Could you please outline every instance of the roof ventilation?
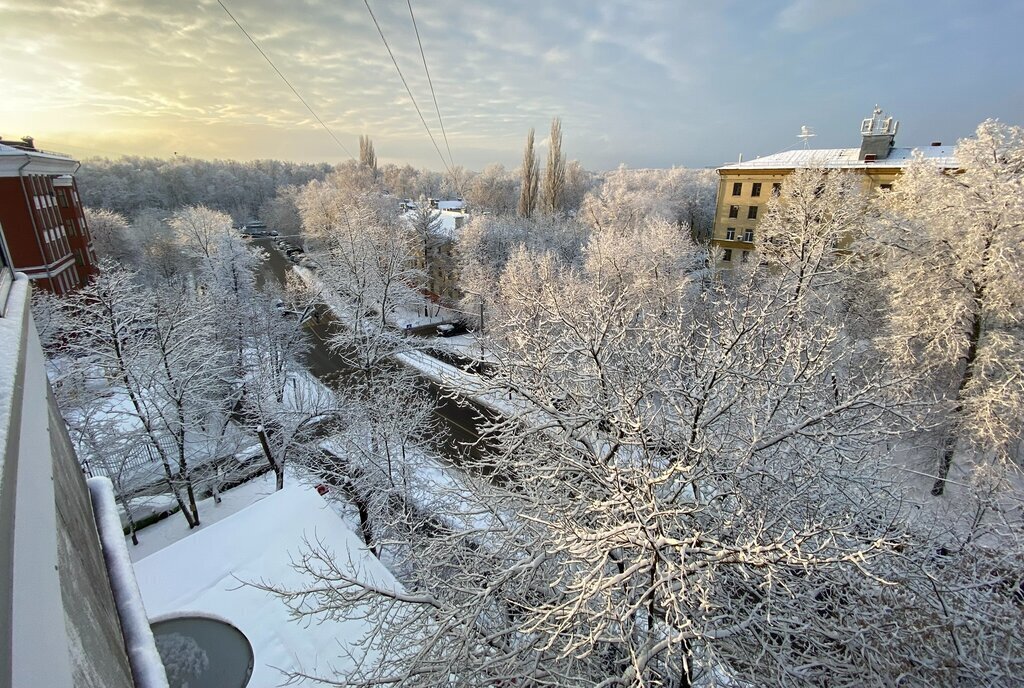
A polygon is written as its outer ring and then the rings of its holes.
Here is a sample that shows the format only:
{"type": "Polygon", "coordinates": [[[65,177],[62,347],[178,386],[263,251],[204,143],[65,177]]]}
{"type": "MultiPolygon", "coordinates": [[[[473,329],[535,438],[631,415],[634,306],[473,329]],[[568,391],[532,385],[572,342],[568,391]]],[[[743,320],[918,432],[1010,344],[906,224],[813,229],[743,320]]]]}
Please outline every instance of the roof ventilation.
{"type": "Polygon", "coordinates": [[[869,153],[864,155],[863,161],[867,163],[870,162],[875,162],[877,159],[877,155],[873,153],[869,153]]]}
{"type": "Polygon", "coordinates": [[[938,147],[942,145],[943,144],[939,141],[934,141],[929,144],[933,147],[938,147]]]}

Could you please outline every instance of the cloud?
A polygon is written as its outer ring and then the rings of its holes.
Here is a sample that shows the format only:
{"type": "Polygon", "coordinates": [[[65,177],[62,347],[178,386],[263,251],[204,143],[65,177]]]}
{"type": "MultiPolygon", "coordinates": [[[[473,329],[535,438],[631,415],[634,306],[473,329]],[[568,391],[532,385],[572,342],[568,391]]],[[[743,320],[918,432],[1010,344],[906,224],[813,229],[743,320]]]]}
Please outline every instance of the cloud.
{"type": "Polygon", "coordinates": [[[810,31],[827,24],[839,18],[864,9],[864,3],[847,0],[793,0],[787,6],[780,11],[776,19],[776,26],[782,30],[798,33],[810,31]]]}

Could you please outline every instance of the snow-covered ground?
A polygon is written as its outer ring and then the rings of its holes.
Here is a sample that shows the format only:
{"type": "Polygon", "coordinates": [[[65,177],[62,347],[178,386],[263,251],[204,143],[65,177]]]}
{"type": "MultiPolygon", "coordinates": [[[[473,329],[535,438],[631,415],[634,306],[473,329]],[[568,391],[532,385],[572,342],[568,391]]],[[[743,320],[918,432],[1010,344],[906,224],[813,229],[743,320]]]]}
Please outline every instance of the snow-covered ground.
{"type": "MultiPolygon", "coordinates": [[[[313,582],[292,567],[306,541],[318,542],[334,553],[334,562],[352,574],[381,586],[400,589],[400,585],[378,560],[368,553],[359,537],[347,527],[327,502],[310,487],[295,483],[269,495],[262,492],[273,487],[272,481],[255,481],[225,494],[221,507],[205,507],[204,526],[183,537],[184,519],[158,524],[141,532],[152,552],[138,559],[140,548],[134,548],[135,571],[149,619],[193,612],[225,618],[242,631],[253,646],[256,661],[249,688],[265,688],[282,684],[288,671],[304,671],[329,675],[352,666],[354,658],[362,658],[364,648],[354,646],[372,628],[361,618],[293,620],[282,599],[244,583],[265,581],[284,588],[298,588],[313,582]]],[[[376,653],[370,648],[366,659],[373,661],[376,653]]]]}

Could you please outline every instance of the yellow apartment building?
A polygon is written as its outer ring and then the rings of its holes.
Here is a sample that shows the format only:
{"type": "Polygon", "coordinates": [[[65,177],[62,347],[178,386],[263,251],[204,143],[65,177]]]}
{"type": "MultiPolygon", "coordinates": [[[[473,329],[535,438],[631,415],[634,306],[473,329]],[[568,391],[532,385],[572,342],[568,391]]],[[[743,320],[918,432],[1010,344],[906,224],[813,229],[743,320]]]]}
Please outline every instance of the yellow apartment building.
{"type": "Polygon", "coordinates": [[[749,261],[756,248],[758,223],[771,196],[780,192],[788,174],[800,168],[853,170],[863,175],[866,188],[889,189],[895,178],[918,154],[946,168],[955,169],[954,146],[944,146],[938,142],[919,148],[899,148],[894,145],[899,123],[876,107],[871,117],[861,121],[861,147],[834,149],[795,149],[717,168],[719,176],[717,203],[711,243],[719,250],[719,264],[726,266],[749,261]]]}

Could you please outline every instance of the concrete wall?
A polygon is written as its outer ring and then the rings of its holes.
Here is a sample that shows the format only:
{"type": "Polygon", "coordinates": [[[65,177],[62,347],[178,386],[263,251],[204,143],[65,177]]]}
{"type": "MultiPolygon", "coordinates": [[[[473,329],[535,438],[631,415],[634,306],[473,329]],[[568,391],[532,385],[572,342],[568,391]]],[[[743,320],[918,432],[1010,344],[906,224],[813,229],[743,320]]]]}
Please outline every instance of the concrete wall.
{"type": "Polygon", "coordinates": [[[0,602],[0,688],[37,686],[51,688],[128,688],[133,685],[109,581],[100,550],[90,499],[62,419],[50,393],[42,352],[29,309],[29,281],[22,276],[13,283],[5,314],[0,320],[0,349],[13,365],[0,366],[0,411],[0,444],[0,602]]]}

